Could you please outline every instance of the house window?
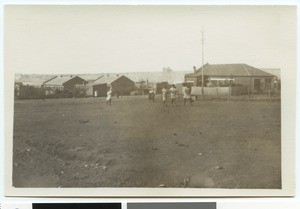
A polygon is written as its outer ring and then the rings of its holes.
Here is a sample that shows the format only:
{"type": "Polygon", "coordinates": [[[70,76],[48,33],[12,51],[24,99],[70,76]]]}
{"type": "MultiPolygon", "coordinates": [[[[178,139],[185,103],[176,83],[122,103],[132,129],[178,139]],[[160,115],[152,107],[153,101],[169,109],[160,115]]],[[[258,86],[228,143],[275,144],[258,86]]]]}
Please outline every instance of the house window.
{"type": "Polygon", "coordinates": [[[207,86],[212,87],[228,87],[234,84],[234,79],[230,78],[210,78],[209,80],[209,84],[208,82],[207,86]]]}
{"type": "Polygon", "coordinates": [[[266,90],[270,90],[271,88],[271,78],[265,78],[265,88],[266,90]]]}

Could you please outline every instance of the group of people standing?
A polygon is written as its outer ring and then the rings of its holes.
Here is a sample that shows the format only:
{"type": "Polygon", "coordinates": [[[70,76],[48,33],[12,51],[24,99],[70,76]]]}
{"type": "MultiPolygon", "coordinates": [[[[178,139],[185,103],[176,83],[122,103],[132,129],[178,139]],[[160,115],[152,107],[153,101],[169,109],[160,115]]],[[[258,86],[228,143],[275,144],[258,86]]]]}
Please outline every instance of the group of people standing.
{"type": "Polygon", "coordinates": [[[176,105],[175,100],[177,92],[176,86],[174,85],[173,84],[169,90],[168,92],[167,90],[164,86],[162,89],[162,96],[163,106],[167,106],[167,103],[168,93],[170,93],[171,103],[171,105],[176,105]]]}
{"type": "MultiPolygon", "coordinates": [[[[172,106],[177,104],[176,103],[175,100],[178,93],[176,86],[175,87],[174,83],[168,91],[166,87],[163,87],[161,91],[162,95],[163,106],[167,106],[168,97],[170,97],[172,106]]],[[[193,101],[191,94],[191,88],[189,85],[185,87],[183,93],[183,101],[185,106],[186,104],[186,102],[189,101],[190,105],[193,101]]],[[[112,99],[112,89],[110,88],[107,92],[106,103],[107,105],[111,105],[112,99]]],[[[155,100],[155,89],[150,89],[149,92],[148,97],[150,102],[154,102],[155,100]]]]}
{"type": "MultiPolygon", "coordinates": [[[[172,85],[170,89],[168,90],[164,87],[163,86],[162,92],[162,96],[163,106],[167,106],[167,103],[168,93],[170,94],[171,104],[172,105],[176,105],[175,100],[178,93],[175,85],[172,85]]],[[[186,102],[189,101],[190,103],[190,105],[193,101],[192,97],[191,96],[191,88],[190,86],[186,86],[183,92],[184,105],[186,105],[186,102]]]]}

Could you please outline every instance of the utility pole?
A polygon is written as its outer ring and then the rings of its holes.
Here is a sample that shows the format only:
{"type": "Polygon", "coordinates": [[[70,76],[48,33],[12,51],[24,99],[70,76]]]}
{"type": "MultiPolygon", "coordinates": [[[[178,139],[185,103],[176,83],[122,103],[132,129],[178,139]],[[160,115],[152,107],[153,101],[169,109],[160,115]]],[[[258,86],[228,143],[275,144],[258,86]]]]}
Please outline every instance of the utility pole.
{"type": "Polygon", "coordinates": [[[201,75],[202,79],[202,89],[201,87],[202,93],[201,91],[202,95],[201,93],[202,97],[203,100],[204,98],[204,29],[202,24],[202,32],[201,30],[202,38],[202,77],[201,75]]]}

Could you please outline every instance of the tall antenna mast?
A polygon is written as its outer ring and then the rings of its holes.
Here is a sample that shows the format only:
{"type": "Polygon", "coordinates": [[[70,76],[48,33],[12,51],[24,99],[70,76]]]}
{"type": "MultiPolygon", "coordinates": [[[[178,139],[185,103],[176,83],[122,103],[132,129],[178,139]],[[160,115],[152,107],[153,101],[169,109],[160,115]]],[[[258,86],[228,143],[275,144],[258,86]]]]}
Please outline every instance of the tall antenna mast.
{"type": "Polygon", "coordinates": [[[201,90],[202,90],[201,94],[202,92],[201,96],[202,94],[202,100],[204,97],[204,28],[202,24],[202,32],[201,30],[202,38],[202,77],[201,75],[202,79],[202,83],[201,88],[202,86],[201,90]]]}

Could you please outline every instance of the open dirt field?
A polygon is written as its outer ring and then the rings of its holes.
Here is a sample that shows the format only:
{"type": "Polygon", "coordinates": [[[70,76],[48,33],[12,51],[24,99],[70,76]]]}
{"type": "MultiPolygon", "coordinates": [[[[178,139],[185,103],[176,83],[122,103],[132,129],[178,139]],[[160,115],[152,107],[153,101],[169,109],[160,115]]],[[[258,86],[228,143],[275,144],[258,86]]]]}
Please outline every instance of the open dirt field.
{"type": "Polygon", "coordinates": [[[16,101],[14,114],[13,161],[13,186],[18,187],[171,187],[228,188],[281,188],[281,162],[280,102],[247,102],[197,101],[190,105],[184,106],[182,101],[176,106],[163,107],[160,99],[153,103],[149,102],[146,96],[129,96],[127,97],[113,98],[112,106],[106,106],[104,98],[63,99],[16,101]]]}

